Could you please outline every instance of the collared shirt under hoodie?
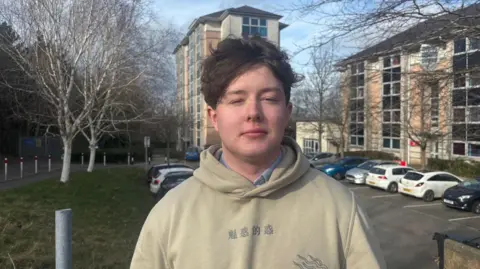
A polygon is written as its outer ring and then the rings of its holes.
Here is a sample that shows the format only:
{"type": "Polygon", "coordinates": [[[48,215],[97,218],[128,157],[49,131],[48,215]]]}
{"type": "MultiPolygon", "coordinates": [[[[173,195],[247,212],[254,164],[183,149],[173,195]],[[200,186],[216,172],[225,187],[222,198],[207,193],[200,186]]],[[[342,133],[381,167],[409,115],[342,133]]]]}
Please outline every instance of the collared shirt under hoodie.
{"type": "MultiPolygon", "coordinates": [[[[270,177],[273,172],[273,171],[280,162],[282,158],[283,155],[281,151],[279,155],[275,160],[272,164],[271,164],[269,168],[267,168],[254,182],[253,180],[253,185],[258,186],[265,184],[270,178],[270,177]]],[[[225,166],[230,169],[230,168],[223,158],[223,151],[220,155],[219,161],[225,166]]]]}
{"type": "Polygon", "coordinates": [[[378,242],[366,217],[356,202],[353,194],[341,184],[312,168],[293,139],[285,138],[282,147],[282,159],[273,171],[267,183],[256,187],[245,178],[224,166],[219,160],[220,146],[213,146],[201,153],[200,167],[195,171],[193,176],[172,190],[155,205],[146,220],[140,234],[131,263],[131,269],[259,269],[306,268],[339,269],[382,269],[386,267],[378,242]]]}

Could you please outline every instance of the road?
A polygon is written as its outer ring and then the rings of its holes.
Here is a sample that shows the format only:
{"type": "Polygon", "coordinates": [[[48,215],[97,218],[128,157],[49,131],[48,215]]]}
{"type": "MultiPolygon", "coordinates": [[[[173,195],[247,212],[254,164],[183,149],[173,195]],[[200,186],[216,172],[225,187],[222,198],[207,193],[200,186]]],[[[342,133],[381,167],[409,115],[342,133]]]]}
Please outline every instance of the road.
{"type": "Polygon", "coordinates": [[[341,182],[355,194],[360,205],[365,209],[367,214],[370,218],[381,243],[389,269],[419,268],[424,269],[438,269],[435,260],[438,254],[436,241],[432,239],[435,232],[455,231],[473,237],[480,236],[480,216],[472,213],[447,208],[438,200],[428,203],[416,198],[404,196],[400,194],[391,194],[387,192],[365,186],[352,185],[345,182],[341,182]]]}

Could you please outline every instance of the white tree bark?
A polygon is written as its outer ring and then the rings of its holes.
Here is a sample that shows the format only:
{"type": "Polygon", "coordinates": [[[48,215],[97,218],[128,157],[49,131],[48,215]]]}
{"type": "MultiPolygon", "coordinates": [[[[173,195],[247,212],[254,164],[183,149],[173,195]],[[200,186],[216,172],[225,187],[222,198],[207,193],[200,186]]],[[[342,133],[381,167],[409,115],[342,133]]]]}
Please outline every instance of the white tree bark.
{"type": "Polygon", "coordinates": [[[90,151],[89,162],[87,170],[88,172],[92,172],[94,168],[96,155],[96,145],[94,144],[92,145],[90,145],[90,151]]]}
{"type": "Polygon", "coordinates": [[[60,179],[61,182],[65,183],[69,180],[69,176],[71,171],[71,160],[72,146],[72,141],[65,138],[62,139],[64,146],[64,151],[62,165],[62,171],[60,179]]]}

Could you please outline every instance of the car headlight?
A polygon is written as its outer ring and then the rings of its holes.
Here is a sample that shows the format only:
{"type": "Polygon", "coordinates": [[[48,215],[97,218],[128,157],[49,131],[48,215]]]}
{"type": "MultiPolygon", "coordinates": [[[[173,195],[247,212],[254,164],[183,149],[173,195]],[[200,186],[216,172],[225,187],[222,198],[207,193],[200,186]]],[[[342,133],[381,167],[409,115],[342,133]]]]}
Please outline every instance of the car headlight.
{"type": "Polygon", "coordinates": [[[472,197],[472,195],[463,195],[458,198],[460,201],[464,202],[472,197]]]}

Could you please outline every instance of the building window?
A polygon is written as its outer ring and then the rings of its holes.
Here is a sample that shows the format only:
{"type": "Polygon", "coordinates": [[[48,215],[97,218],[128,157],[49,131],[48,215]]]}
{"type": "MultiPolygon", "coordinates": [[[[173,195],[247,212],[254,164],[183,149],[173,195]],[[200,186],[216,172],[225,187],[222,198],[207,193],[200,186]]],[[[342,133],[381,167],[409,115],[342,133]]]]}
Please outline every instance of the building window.
{"type": "Polygon", "coordinates": [[[452,128],[452,151],[454,155],[480,157],[480,74],[477,70],[480,68],[480,43],[479,39],[467,38],[456,39],[454,43],[453,70],[455,74],[453,85],[452,98],[453,121],[452,128]]]}
{"type": "Polygon", "coordinates": [[[426,68],[426,69],[431,70],[435,68],[437,63],[438,50],[436,46],[427,44],[422,44],[420,49],[421,59],[421,65],[426,68]]]}
{"type": "Polygon", "coordinates": [[[401,100],[400,96],[401,86],[401,77],[400,56],[398,55],[385,57],[383,60],[383,80],[382,103],[383,112],[382,127],[382,132],[383,148],[400,149],[401,121],[401,100]]]}
{"type": "Polygon", "coordinates": [[[244,37],[248,37],[257,35],[262,37],[265,38],[267,37],[267,21],[266,19],[250,17],[243,17],[242,30],[242,36],[244,37]]]}
{"type": "Polygon", "coordinates": [[[354,146],[364,146],[364,87],[365,81],[364,66],[364,62],[359,62],[361,63],[351,64],[350,91],[350,100],[349,109],[350,121],[349,128],[350,140],[350,144],[354,146]]]}
{"type": "Polygon", "coordinates": [[[310,153],[314,153],[318,152],[319,148],[319,141],[316,139],[303,139],[303,151],[305,154],[310,153]]]}

